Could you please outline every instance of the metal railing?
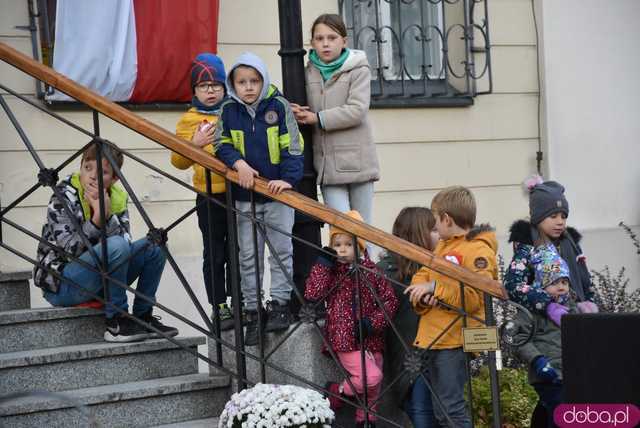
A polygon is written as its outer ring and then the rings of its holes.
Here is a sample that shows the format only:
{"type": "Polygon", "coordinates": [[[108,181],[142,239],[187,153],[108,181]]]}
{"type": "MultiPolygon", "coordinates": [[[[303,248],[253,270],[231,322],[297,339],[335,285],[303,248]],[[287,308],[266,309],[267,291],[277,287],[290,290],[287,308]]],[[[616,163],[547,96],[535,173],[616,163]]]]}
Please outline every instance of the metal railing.
{"type": "Polygon", "coordinates": [[[339,8],[346,22],[350,46],[365,51],[372,69],[372,105],[384,107],[408,106],[469,105],[472,97],[492,93],[493,87],[487,0],[338,0],[339,8]]]}
{"type": "MultiPolygon", "coordinates": [[[[37,182],[4,208],[0,206],[0,230],[5,224],[101,276],[105,293],[91,293],[93,298],[112,307],[108,294],[108,284],[115,284],[186,324],[215,342],[215,356],[207,356],[182,345],[179,340],[162,333],[151,325],[114,306],[116,311],[158,334],[218,370],[236,379],[238,390],[257,381],[268,382],[268,369],[329,395],[333,394],[301,374],[273,362],[273,354],[305,324],[311,326],[327,349],[337,368],[353,389],[353,385],[323,333],[323,323],[317,309],[324,304],[329,295],[315,302],[307,302],[281,260],[275,257],[276,262],[292,287],[293,297],[301,303],[299,319],[275,341],[268,352],[261,338],[256,351],[245,349],[242,322],[236,217],[243,216],[251,221],[253,243],[260,235],[273,256],[275,252],[267,235],[268,228],[320,252],[324,251],[315,245],[263,221],[255,216],[255,194],[286,204],[310,217],[348,231],[354,235],[447,276],[459,282],[462,301],[460,308],[443,304],[457,316],[442,333],[425,349],[417,350],[405,343],[405,368],[401,376],[422,377],[432,392],[429,380],[422,371],[422,361],[435,342],[460,320],[465,326],[469,318],[486,325],[493,325],[492,297],[505,299],[507,295],[500,282],[475,273],[435,256],[426,250],[361,222],[292,191],[276,195],[269,193],[265,181],[258,177],[251,195],[251,210],[247,212],[238,211],[234,206],[231,188],[238,180],[237,173],[227,168],[211,155],[188,144],[167,131],[141,118],[5,45],[0,42],[0,59],[85,104],[93,110],[94,127],[92,131],[84,129],[38,103],[0,84],[0,89],[83,134],[91,139],[66,160],[53,168],[47,168],[4,98],[0,94],[0,104],[38,167],[37,182]],[[8,213],[41,187],[49,187],[56,195],[58,174],[91,144],[98,145],[97,164],[101,174],[103,156],[111,166],[147,227],[148,245],[159,246],[202,320],[204,327],[160,302],[154,301],[128,285],[113,278],[112,273],[119,266],[109,266],[106,257],[106,231],[102,228],[102,259],[93,253],[94,266],[59,248],[7,217],[8,213]],[[232,338],[221,333],[216,305],[214,305],[214,317],[210,318],[168,247],[167,242],[174,228],[194,213],[196,208],[189,209],[163,228],[152,221],[113,155],[113,150],[119,150],[124,156],[187,189],[201,195],[206,203],[221,206],[226,210],[230,243],[229,253],[231,296],[235,326],[232,338]],[[226,188],[225,202],[218,201],[211,192],[211,176],[207,173],[206,193],[202,193],[192,186],[128,151],[119,149],[111,142],[100,136],[100,118],[101,114],[188,158],[225,178],[226,188]],[[481,318],[465,311],[464,290],[469,287],[484,296],[485,317],[481,318]],[[251,379],[247,373],[247,363],[250,359],[259,365],[259,379],[251,379]],[[231,352],[235,357],[235,367],[225,364],[222,352],[231,352]]],[[[383,310],[385,319],[394,334],[401,337],[392,315],[386,311],[374,286],[368,278],[383,274],[361,263],[357,256],[350,272],[356,279],[355,301],[357,310],[361,311],[360,299],[363,293],[370,293],[383,310]]],[[[347,404],[394,426],[401,426],[378,411],[377,406],[399,378],[388,379],[375,403],[370,400],[365,389],[362,395],[351,398],[335,396],[347,404]]],[[[494,426],[500,426],[499,397],[494,354],[490,353],[489,357],[494,405],[494,426]]],[[[61,279],[61,275],[0,239],[0,247],[61,279]]],[[[395,287],[407,287],[394,278],[385,278],[395,287]]],[[[91,252],[92,245],[84,235],[85,246],[91,252]]],[[[64,279],[74,287],[82,288],[82,284],[64,279]]],[[[471,380],[469,375],[468,392],[472,402],[471,380]]],[[[257,274],[256,285],[260,297],[260,279],[257,274]]],[[[100,205],[104,219],[104,201],[101,195],[100,205]]],[[[100,178],[99,193],[103,194],[104,184],[100,178]]],[[[208,216],[210,230],[216,226],[208,216]]],[[[360,348],[361,360],[365,358],[362,344],[360,348]]],[[[441,406],[440,399],[434,394],[436,405],[441,406]]],[[[81,231],[80,225],[75,223],[76,230],[81,231]]]]}

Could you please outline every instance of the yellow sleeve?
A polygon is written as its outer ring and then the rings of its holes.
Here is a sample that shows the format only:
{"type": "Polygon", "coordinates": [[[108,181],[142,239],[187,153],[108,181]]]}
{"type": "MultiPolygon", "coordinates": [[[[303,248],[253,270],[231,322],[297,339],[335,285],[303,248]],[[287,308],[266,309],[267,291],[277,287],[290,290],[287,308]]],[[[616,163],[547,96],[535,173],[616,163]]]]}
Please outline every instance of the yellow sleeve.
{"type": "MultiPolygon", "coordinates": [[[[411,281],[411,285],[416,284],[426,283],[430,281],[431,272],[427,267],[422,267],[413,275],[411,281]]],[[[414,305],[413,304],[414,311],[419,315],[423,315],[428,312],[431,308],[431,306],[426,306],[419,303],[414,305]]]]}
{"type": "MultiPolygon", "coordinates": [[[[198,122],[193,123],[192,121],[186,120],[184,114],[176,126],[176,136],[187,141],[191,141],[196,129],[198,122]]],[[[187,169],[192,166],[194,162],[187,158],[175,152],[172,152],[171,157],[171,162],[173,166],[177,168],[182,170],[187,169]]]]}
{"type": "MultiPolygon", "coordinates": [[[[464,257],[462,266],[479,274],[494,279],[497,265],[496,261],[495,252],[489,247],[483,245],[473,251],[469,251],[469,255],[464,257]]],[[[460,288],[460,283],[448,277],[439,274],[436,284],[434,296],[439,300],[452,306],[462,308],[462,302],[460,288]]],[[[483,302],[483,293],[469,286],[463,286],[464,294],[465,306],[466,312],[475,312],[480,308],[483,302]]]]}
{"type": "Polygon", "coordinates": [[[427,267],[422,267],[413,275],[411,281],[411,285],[416,284],[429,282],[430,280],[430,271],[427,267]]]}

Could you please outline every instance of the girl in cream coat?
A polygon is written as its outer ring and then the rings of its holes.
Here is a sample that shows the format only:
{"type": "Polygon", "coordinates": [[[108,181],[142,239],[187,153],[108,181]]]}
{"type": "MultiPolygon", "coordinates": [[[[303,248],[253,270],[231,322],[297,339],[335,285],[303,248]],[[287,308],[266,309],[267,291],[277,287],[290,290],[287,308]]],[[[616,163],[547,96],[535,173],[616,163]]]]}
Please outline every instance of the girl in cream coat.
{"type": "Polygon", "coordinates": [[[379,179],[379,165],[368,116],[370,97],[371,72],[365,53],[347,48],[346,29],[341,17],[333,14],[325,14],[318,17],[312,27],[312,45],[306,70],[306,89],[309,106],[292,105],[296,118],[300,124],[313,125],[313,145],[314,167],[317,173],[317,181],[321,188],[325,204],[342,212],[357,210],[362,214],[365,222],[370,224],[372,219],[373,183],[379,179]]]}

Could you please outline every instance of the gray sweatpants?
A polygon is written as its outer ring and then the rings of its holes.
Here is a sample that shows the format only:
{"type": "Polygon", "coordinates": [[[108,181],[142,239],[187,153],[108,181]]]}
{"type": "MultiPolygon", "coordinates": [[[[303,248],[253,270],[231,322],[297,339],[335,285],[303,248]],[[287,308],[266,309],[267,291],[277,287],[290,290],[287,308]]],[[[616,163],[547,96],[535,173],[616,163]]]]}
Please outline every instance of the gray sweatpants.
{"type": "MultiPolygon", "coordinates": [[[[263,203],[256,203],[256,218],[265,222],[266,236],[274,251],[270,251],[269,262],[271,281],[270,293],[272,299],[283,304],[289,302],[292,286],[286,277],[292,277],[292,261],[293,245],[290,236],[283,234],[269,226],[291,233],[293,227],[295,215],[294,209],[277,201],[263,203]],[[278,258],[286,270],[286,275],[282,270],[277,260],[278,258]]],[[[255,268],[254,246],[251,220],[238,212],[237,219],[241,285],[245,308],[249,310],[257,310],[258,301],[255,268]]],[[[257,231],[259,270],[260,285],[263,280],[265,242],[262,235],[257,231]]],[[[251,202],[236,201],[235,205],[238,210],[251,216],[251,202]]]]}

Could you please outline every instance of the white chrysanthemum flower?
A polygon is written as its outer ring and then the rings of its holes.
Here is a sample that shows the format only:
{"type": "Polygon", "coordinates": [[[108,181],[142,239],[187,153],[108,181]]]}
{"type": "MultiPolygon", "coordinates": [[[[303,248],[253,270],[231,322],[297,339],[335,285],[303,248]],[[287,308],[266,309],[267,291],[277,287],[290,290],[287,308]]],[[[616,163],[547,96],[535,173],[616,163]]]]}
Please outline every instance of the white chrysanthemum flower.
{"type": "Polygon", "coordinates": [[[264,428],[279,427],[287,428],[291,427],[300,428],[313,424],[329,428],[335,417],[329,406],[329,401],[316,391],[290,385],[257,384],[253,387],[233,394],[226,404],[219,421],[219,428],[231,428],[235,426],[264,428]]]}

